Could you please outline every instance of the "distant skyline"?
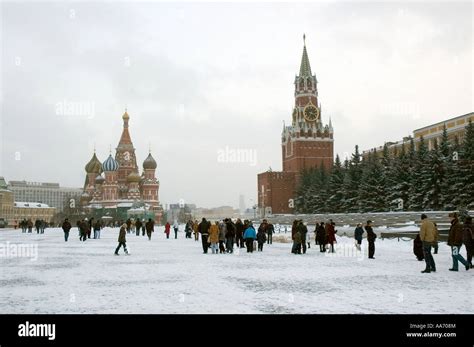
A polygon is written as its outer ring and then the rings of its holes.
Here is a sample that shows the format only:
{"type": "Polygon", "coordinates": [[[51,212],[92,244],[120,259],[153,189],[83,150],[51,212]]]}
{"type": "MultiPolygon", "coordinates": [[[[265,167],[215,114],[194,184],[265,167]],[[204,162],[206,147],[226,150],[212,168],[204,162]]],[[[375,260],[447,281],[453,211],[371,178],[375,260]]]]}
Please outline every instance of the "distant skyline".
{"type": "Polygon", "coordinates": [[[239,195],[245,195],[247,207],[256,202],[257,174],[270,168],[281,170],[281,131],[283,121],[290,123],[293,104],[294,78],[299,69],[304,33],[312,71],[317,76],[323,123],[331,118],[335,133],[335,152],[344,158],[358,144],[361,151],[402,139],[415,129],[473,111],[472,2],[414,3],[404,1],[398,3],[350,2],[286,3],[123,3],[61,3],[0,3],[2,18],[0,88],[0,175],[9,180],[56,182],[65,187],[82,187],[85,179],[84,167],[92,156],[95,146],[98,158],[104,162],[111,146],[113,154],[120,138],[124,109],[130,114],[130,131],[140,169],[150,147],[157,164],[161,204],[177,203],[181,199],[205,208],[226,205],[239,207],[239,195]]]}

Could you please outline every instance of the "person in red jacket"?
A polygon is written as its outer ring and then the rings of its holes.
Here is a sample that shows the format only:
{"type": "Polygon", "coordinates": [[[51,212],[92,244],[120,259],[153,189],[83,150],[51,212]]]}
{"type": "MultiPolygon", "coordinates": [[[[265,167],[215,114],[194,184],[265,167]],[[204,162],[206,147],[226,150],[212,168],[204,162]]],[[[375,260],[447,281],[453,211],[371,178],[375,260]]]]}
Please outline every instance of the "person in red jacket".
{"type": "Polygon", "coordinates": [[[170,225],[168,221],[165,226],[165,231],[164,231],[166,234],[167,239],[169,239],[170,229],[170,225]]]}

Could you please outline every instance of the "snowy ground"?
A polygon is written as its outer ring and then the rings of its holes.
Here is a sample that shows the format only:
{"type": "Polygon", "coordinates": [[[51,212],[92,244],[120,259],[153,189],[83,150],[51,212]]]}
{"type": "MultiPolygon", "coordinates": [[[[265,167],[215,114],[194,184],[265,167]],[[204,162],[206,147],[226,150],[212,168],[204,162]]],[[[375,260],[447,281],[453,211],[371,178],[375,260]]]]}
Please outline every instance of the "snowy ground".
{"type": "Polygon", "coordinates": [[[117,244],[118,229],[104,229],[100,240],[79,241],[75,227],[71,233],[69,242],[65,243],[60,229],[47,229],[44,235],[24,234],[17,230],[0,230],[0,251],[13,250],[12,245],[27,244],[37,248],[37,258],[5,256],[0,257],[0,312],[5,313],[413,313],[474,313],[474,270],[466,272],[461,265],[459,273],[450,272],[451,259],[448,247],[440,243],[440,253],[435,256],[438,273],[421,274],[425,264],[416,260],[412,252],[412,242],[377,239],[375,260],[368,260],[365,251],[362,257],[353,250],[353,240],[346,237],[338,237],[338,252],[335,257],[320,253],[313,244],[306,255],[292,255],[289,243],[275,243],[271,246],[265,245],[263,253],[248,254],[244,252],[220,255],[202,254],[201,243],[184,238],[184,233],[180,232],[177,240],[165,238],[161,227],[153,235],[151,242],[145,237],[127,234],[127,242],[132,255],[112,255],[117,244]]]}

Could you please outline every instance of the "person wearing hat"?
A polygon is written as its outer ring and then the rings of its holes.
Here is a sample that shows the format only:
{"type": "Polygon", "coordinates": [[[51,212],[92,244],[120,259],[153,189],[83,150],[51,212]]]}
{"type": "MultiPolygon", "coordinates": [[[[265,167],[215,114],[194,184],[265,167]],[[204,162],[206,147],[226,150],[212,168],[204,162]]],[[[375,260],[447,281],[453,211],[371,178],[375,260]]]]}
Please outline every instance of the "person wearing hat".
{"type": "Polygon", "coordinates": [[[119,256],[118,252],[122,246],[124,247],[124,251],[127,255],[129,254],[126,245],[126,235],[127,225],[125,222],[121,227],[119,233],[118,241],[119,243],[116,249],[114,254],[119,256]]]}
{"type": "Polygon", "coordinates": [[[374,258],[375,248],[375,241],[377,237],[377,236],[373,230],[372,225],[373,221],[369,220],[368,219],[365,229],[367,233],[368,249],[368,258],[371,259],[376,259],[374,258]]]}

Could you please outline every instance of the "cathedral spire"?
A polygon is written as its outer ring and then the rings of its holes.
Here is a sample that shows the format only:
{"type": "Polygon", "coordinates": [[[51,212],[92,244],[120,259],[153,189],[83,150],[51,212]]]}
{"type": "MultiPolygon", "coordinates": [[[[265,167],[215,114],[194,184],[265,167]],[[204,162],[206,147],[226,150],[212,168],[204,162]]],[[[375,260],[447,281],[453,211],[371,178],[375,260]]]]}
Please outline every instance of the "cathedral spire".
{"type": "Polygon", "coordinates": [[[132,143],[130,135],[128,130],[129,126],[129,121],[130,117],[127,111],[127,109],[125,109],[125,112],[122,117],[123,121],[123,131],[119,142],[119,146],[122,145],[131,145],[132,143]]]}
{"type": "Polygon", "coordinates": [[[310,77],[312,76],[311,69],[307,52],[306,48],[305,39],[306,37],[304,33],[303,38],[304,42],[304,46],[302,58],[300,68],[299,77],[310,77]]]}

